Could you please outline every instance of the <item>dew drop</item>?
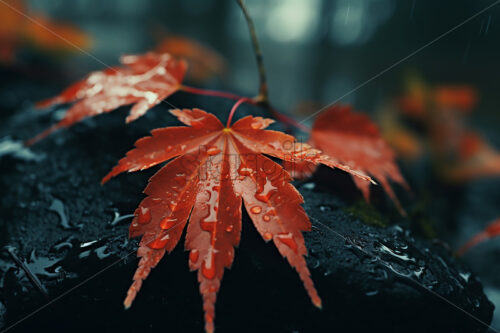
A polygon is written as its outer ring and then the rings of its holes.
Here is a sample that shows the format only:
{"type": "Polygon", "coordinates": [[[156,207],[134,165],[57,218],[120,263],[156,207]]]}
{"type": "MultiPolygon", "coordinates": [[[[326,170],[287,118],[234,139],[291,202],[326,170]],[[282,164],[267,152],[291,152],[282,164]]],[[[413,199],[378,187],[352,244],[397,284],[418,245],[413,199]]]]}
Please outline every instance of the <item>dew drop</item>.
{"type": "MultiPolygon", "coordinates": [[[[281,143],[277,141],[275,142],[268,143],[268,146],[272,149],[280,150],[281,148],[281,143]]],[[[285,147],[284,147],[285,149],[287,148],[285,147]]]]}
{"type": "Polygon", "coordinates": [[[215,147],[211,147],[207,150],[207,154],[210,156],[212,156],[220,153],[221,151],[221,150],[214,146],[215,147]]]}
{"type": "Polygon", "coordinates": [[[252,122],[250,125],[252,129],[259,129],[263,126],[258,122],[252,122]]]}
{"type": "Polygon", "coordinates": [[[278,204],[282,202],[283,201],[283,197],[280,195],[278,195],[274,200],[275,204],[278,204]]]}
{"type": "Polygon", "coordinates": [[[253,206],[252,208],[251,206],[250,212],[256,214],[258,214],[262,212],[262,208],[259,206],[253,206]]]}
{"type": "Polygon", "coordinates": [[[208,201],[206,202],[210,201],[212,193],[210,191],[206,190],[207,191],[203,191],[203,195],[206,196],[201,200],[206,201],[208,201]]]}
{"type": "Polygon", "coordinates": [[[175,200],[171,200],[171,201],[167,203],[168,206],[171,211],[174,211],[175,210],[177,206],[177,202],[175,200]]]}
{"type": "Polygon", "coordinates": [[[297,253],[298,249],[297,244],[293,238],[293,235],[290,233],[286,234],[279,234],[277,235],[277,239],[281,242],[286,245],[296,253],[297,253]]]}
{"type": "Polygon", "coordinates": [[[152,217],[151,218],[151,213],[149,209],[144,207],[141,207],[138,209],[137,222],[141,224],[146,224],[150,222],[152,217]]]}
{"type": "Polygon", "coordinates": [[[225,231],[229,233],[233,231],[233,225],[230,225],[226,227],[225,231]]]}
{"type": "Polygon", "coordinates": [[[209,279],[213,279],[215,276],[215,266],[214,261],[212,256],[211,260],[208,266],[206,260],[202,267],[202,273],[205,278],[209,279]]]}
{"type": "Polygon", "coordinates": [[[268,222],[271,220],[270,216],[267,214],[266,213],[263,217],[263,221],[268,222]]]}
{"type": "Polygon", "coordinates": [[[186,182],[186,178],[183,173],[182,175],[176,175],[176,177],[174,179],[180,186],[184,186],[185,185],[187,181],[186,182]]]}
{"type": "Polygon", "coordinates": [[[168,229],[172,228],[176,224],[178,220],[177,218],[173,218],[170,216],[163,218],[160,223],[160,227],[165,230],[168,229]]]}
{"type": "Polygon", "coordinates": [[[277,192],[275,191],[269,191],[266,193],[261,193],[255,194],[255,198],[258,199],[258,200],[266,203],[270,201],[270,197],[277,192]]]}
{"type": "Polygon", "coordinates": [[[250,176],[252,173],[252,169],[247,167],[245,167],[244,168],[243,163],[238,170],[238,173],[242,176],[250,176]]]}
{"type": "Polygon", "coordinates": [[[200,224],[201,229],[205,231],[212,232],[213,232],[215,224],[216,221],[207,222],[205,221],[201,221],[200,224]]]}
{"type": "Polygon", "coordinates": [[[167,244],[169,242],[170,236],[171,235],[167,234],[160,238],[161,237],[159,237],[149,244],[149,247],[153,249],[163,249],[167,244]]]}
{"type": "Polygon", "coordinates": [[[194,249],[190,251],[189,255],[189,259],[192,264],[194,264],[198,261],[199,255],[199,251],[196,249],[194,249]]]}
{"type": "Polygon", "coordinates": [[[270,232],[266,232],[263,234],[263,238],[267,241],[271,240],[273,237],[273,236],[270,232]]]}

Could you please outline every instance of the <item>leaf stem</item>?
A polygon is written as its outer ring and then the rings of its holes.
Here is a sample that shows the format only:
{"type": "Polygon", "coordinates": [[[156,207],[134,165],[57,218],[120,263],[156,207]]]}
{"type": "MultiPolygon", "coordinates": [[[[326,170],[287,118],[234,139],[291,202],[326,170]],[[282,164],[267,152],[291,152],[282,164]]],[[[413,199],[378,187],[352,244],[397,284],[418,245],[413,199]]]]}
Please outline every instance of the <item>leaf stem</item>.
{"type": "Polygon", "coordinates": [[[299,129],[304,132],[309,133],[310,133],[311,129],[307,126],[299,122],[294,119],[283,114],[279,112],[273,107],[269,104],[268,105],[268,106],[273,116],[278,120],[288,125],[291,125],[299,129]]]}
{"type": "Polygon", "coordinates": [[[179,88],[179,90],[190,93],[199,95],[203,95],[217,97],[225,98],[235,100],[241,99],[243,97],[238,95],[227,92],[203,89],[193,87],[182,85],[179,88]]]}
{"type": "Polygon", "coordinates": [[[263,58],[253,21],[249,14],[248,10],[242,0],[236,0],[242,11],[245,17],[250,34],[259,72],[260,85],[259,89],[259,93],[256,99],[260,102],[264,104],[269,104],[268,89],[265,69],[264,65],[263,58]]]}
{"type": "Polygon", "coordinates": [[[263,106],[269,109],[273,117],[287,125],[293,126],[307,133],[310,133],[310,128],[305,125],[298,122],[294,119],[283,114],[278,111],[268,103],[265,105],[257,98],[249,98],[245,97],[235,94],[227,92],[211,90],[181,85],[179,88],[179,90],[189,93],[200,95],[210,96],[217,97],[225,98],[237,101],[243,99],[245,100],[239,104],[246,103],[257,106],[263,106]]]}
{"type": "Polygon", "coordinates": [[[234,114],[237,108],[243,103],[248,102],[252,102],[252,99],[244,97],[242,97],[234,104],[229,114],[228,120],[227,121],[226,128],[229,128],[234,114]]]}

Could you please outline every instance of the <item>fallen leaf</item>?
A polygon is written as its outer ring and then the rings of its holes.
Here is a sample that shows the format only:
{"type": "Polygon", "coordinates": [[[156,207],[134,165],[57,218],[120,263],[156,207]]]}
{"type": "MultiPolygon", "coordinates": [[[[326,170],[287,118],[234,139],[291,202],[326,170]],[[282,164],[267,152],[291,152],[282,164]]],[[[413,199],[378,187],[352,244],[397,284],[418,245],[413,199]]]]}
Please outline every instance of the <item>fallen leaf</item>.
{"type": "Polygon", "coordinates": [[[85,118],[95,116],[105,112],[109,112],[125,105],[134,104],[129,115],[126,119],[127,123],[135,120],[143,115],[151,108],[178,90],[186,70],[186,64],[183,60],[178,61],[168,54],[159,54],[150,52],[143,55],[130,55],[122,56],[120,60],[124,66],[112,68],[102,71],[96,71],[89,74],[86,78],[71,85],[59,95],[52,98],[38,103],[37,107],[46,107],[57,104],[76,102],[66,113],[63,119],[28,142],[31,144],[43,138],[59,128],[68,127],[85,118]]]}
{"type": "Polygon", "coordinates": [[[241,207],[243,203],[257,230],[266,242],[272,241],[279,251],[297,271],[312,301],[316,306],[321,307],[321,301],[311,279],[304,257],[307,252],[302,233],[311,229],[311,224],[302,206],[303,199],[299,192],[290,184],[291,177],[280,165],[262,154],[284,160],[304,159],[315,164],[323,164],[350,172],[367,182],[370,178],[336,162],[327,156],[305,144],[296,143],[294,137],[276,131],[264,130],[273,120],[247,116],[226,129],[215,116],[198,109],[171,110],[179,120],[189,126],[154,129],[151,136],[140,139],[136,142],[136,148],[127,153],[103,180],[104,182],[121,173],[142,170],[172,159],[153,176],[144,192],[147,196],[138,207],[130,228],[130,237],[142,236],[138,255],[141,259],[124,303],[125,307],[130,307],[143,282],[165,254],[173,250],[179,241],[183,230],[189,218],[185,247],[189,252],[189,266],[191,270],[197,270],[205,315],[205,327],[207,332],[213,332],[215,312],[214,308],[224,269],[231,266],[234,256],[234,248],[239,244],[241,229],[241,207]]]}
{"type": "MultiPolygon", "coordinates": [[[[379,182],[402,214],[406,215],[390,184],[390,180],[408,189],[409,188],[400,171],[395,161],[395,155],[389,146],[380,135],[378,128],[366,115],[353,112],[350,106],[336,106],[331,107],[324,111],[316,118],[310,135],[309,144],[314,147],[321,150],[326,154],[333,157],[338,161],[354,169],[359,170],[371,176],[379,182]]],[[[291,161],[299,165],[286,164],[293,174],[307,174],[307,170],[313,168],[305,161],[291,161]]],[[[364,197],[369,202],[369,182],[360,181],[357,177],[353,177],[355,184],[361,191],[364,197]]]]}

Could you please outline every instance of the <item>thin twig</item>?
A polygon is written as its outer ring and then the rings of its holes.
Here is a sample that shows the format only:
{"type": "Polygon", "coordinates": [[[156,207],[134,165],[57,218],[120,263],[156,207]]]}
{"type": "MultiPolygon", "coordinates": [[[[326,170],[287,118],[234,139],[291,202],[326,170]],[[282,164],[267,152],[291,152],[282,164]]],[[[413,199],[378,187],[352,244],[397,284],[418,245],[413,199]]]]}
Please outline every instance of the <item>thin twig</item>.
{"type": "Polygon", "coordinates": [[[284,122],[290,130],[290,125],[295,127],[305,132],[311,131],[308,127],[278,112],[271,104],[269,98],[266,74],[262,53],[257,36],[255,27],[252,19],[243,1],[244,0],[236,0],[242,11],[245,17],[250,34],[258,68],[260,81],[259,88],[259,93],[253,100],[259,104],[267,108],[270,113],[277,119],[284,122]]]}
{"type": "Polygon", "coordinates": [[[242,98],[243,97],[232,93],[220,91],[211,90],[198,88],[184,85],[181,85],[179,89],[181,91],[198,95],[202,95],[209,96],[225,98],[235,100],[242,98]]]}
{"type": "Polygon", "coordinates": [[[34,286],[46,297],[48,297],[48,293],[47,289],[46,289],[38,278],[22,260],[16,255],[14,247],[8,246],[7,245],[6,250],[17,265],[20,268],[24,271],[27,277],[34,286]]]}
{"type": "Polygon", "coordinates": [[[243,103],[247,102],[251,102],[251,99],[244,97],[242,98],[240,98],[233,106],[229,114],[226,126],[226,128],[229,128],[231,124],[231,122],[237,108],[243,103]]]}
{"type": "Polygon", "coordinates": [[[194,94],[208,96],[225,98],[230,99],[237,101],[241,99],[245,99],[244,103],[256,106],[262,106],[268,109],[268,110],[272,115],[274,117],[288,126],[293,126],[302,131],[308,133],[310,132],[310,128],[307,126],[286,115],[279,112],[268,102],[264,105],[264,101],[259,101],[258,98],[248,98],[236,94],[220,91],[210,90],[192,87],[191,86],[181,85],[179,89],[181,91],[194,94]]]}
{"type": "Polygon", "coordinates": [[[251,38],[256,58],[258,68],[259,72],[260,85],[259,90],[259,94],[256,99],[260,102],[265,105],[269,104],[268,89],[265,69],[261,49],[258,41],[254,24],[245,5],[242,0],[236,0],[242,11],[245,17],[247,23],[251,38]]]}

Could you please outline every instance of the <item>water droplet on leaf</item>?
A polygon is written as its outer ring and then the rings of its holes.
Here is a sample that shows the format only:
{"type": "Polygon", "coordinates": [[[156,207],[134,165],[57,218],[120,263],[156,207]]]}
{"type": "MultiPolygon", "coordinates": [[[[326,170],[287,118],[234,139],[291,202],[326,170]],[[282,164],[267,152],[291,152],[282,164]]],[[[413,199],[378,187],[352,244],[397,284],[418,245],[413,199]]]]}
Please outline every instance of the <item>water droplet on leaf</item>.
{"type": "Polygon", "coordinates": [[[160,227],[165,230],[168,229],[172,228],[178,221],[178,219],[170,216],[166,216],[168,217],[163,218],[160,223],[160,227]]]}
{"type": "Polygon", "coordinates": [[[259,206],[253,206],[252,208],[251,206],[250,212],[256,214],[258,214],[262,212],[262,208],[259,206]]]}
{"type": "Polygon", "coordinates": [[[141,207],[138,209],[137,222],[141,224],[146,224],[150,222],[152,217],[151,218],[151,213],[149,209],[144,207],[141,207]]]}

